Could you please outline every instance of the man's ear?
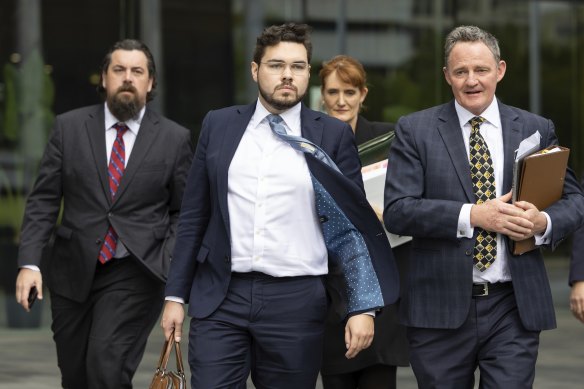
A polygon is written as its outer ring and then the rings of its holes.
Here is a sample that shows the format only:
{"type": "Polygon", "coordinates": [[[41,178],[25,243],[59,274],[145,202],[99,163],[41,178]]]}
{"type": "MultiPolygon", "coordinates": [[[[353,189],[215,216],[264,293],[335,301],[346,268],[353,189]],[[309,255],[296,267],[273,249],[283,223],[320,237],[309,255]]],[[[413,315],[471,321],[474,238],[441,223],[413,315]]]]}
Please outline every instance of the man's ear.
{"type": "Polygon", "coordinates": [[[259,65],[255,62],[252,61],[251,64],[251,75],[255,82],[257,82],[258,77],[259,65]]]}

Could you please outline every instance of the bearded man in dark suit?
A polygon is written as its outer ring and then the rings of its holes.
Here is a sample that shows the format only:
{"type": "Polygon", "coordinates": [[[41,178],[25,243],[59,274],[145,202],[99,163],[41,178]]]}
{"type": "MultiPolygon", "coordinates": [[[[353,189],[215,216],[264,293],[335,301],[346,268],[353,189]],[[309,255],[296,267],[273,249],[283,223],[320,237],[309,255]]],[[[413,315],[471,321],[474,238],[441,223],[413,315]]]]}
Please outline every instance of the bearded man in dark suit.
{"type": "Polygon", "coordinates": [[[146,106],[156,86],[156,71],[152,54],[144,44],[135,40],[124,40],[114,44],[104,59],[99,89],[105,97],[105,104],[81,108],[58,116],[42,160],[38,178],[27,202],[18,261],[21,268],[17,277],[16,298],[29,311],[28,298],[34,286],[42,300],[44,278],[50,291],[53,329],[63,388],[132,388],[131,380],[143,354],[148,336],[162,308],[164,286],[175,238],[175,231],[187,173],[192,157],[192,147],[188,130],[154,112],[146,106]],[[56,228],[54,246],[42,277],[40,270],[41,254],[53,232],[61,210],[61,223],[56,228]]]}

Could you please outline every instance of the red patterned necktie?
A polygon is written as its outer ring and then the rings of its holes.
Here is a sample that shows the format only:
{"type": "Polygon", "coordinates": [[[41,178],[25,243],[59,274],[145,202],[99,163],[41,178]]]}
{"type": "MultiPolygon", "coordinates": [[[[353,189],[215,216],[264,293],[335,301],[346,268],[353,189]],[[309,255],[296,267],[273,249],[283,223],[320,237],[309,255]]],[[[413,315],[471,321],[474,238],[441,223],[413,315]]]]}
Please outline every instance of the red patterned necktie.
{"type": "MultiPolygon", "coordinates": [[[[123,137],[124,133],[129,129],[124,123],[118,123],[112,127],[118,131],[113,145],[108,166],[109,187],[112,200],[114,198],[125,170],[125,147],[123,137]]],[[[117,247],[118,235],[110,224],[99,254],[99,260],[103,265],[114,256],[117,247]]]]}

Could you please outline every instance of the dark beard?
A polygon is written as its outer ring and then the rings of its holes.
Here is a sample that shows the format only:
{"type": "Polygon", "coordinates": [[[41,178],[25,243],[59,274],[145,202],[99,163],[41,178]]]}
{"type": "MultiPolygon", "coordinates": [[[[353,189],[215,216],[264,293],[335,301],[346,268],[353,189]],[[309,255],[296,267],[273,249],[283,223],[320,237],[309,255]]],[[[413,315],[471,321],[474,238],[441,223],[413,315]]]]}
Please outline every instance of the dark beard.
{"type": "Polygon", "coordinates": [[[118,120],[123,122],[137,118],[139,113],[143,106],[140,102],[136,94],[136,89],[132,86],[121,86],[112,97],[108,95],[107,104],[110,111],[118,120]],[[133,96],[129,98],[125,95],[120,94],[125,91],[133,92],[133,96]]]}
{"type": "Polygon", "coordinates": [[[283,111],[293,107],[304,98],[305,94],[298,95],[296,99],[292,100],[285,100],[275,99],[272,94],[270,94],[262,88],[261,84],[258,81],[258,88],[260,94],[266,102],[268,104],[275,109],[279,111],[283,111]]]}

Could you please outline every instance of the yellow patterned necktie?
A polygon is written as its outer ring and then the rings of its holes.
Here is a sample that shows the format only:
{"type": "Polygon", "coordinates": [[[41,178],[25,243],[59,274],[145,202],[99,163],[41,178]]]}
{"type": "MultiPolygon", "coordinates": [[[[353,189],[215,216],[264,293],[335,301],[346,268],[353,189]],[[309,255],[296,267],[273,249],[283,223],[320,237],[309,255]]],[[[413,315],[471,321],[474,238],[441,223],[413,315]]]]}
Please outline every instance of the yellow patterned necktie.
{"type": "MultiPolygon", "coordinates": [[[[481,204],[488,200],[496,198],[494,170],[491,156],[487,145],[479,131],[480,125],[486,120],[481,117],[474,117],[469,121],[471,125],[471,133],[469,141],[470,147],[470,167],[474,193],[476,198],[476,204],[481,204]]],[[[497,251],[496,236],[496,232],[491,232],[478,228],[478,234],[474,249],[473,256],[475,265],[481,272],[486,270],[495,261],[497,251]]]]}

